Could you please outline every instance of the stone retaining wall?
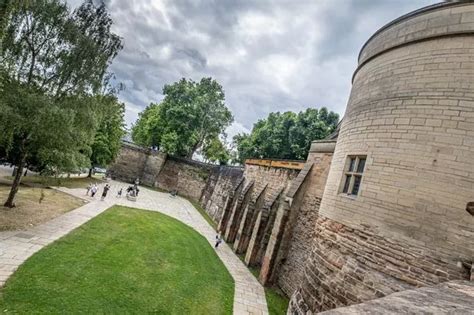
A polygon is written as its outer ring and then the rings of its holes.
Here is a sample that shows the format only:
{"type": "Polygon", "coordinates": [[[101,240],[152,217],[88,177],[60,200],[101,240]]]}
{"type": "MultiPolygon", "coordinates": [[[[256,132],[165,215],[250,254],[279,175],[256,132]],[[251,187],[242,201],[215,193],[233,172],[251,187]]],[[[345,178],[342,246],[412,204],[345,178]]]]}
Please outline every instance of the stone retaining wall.
{"type": "Polygon", "coordinates": [[[114,179],[120,180],[129,183],[134,183],[138,177],[142,183],[146,185],[153,186],[157,175],[158,175],[166,159],[166,154],[159,152],[154,152],[128,142],[122,142],[122,146],[120,151],[113,164],[108,169],[108,174],[114,179]]]}
{"type": "Polygon", "coordinates": [[[459,267],[437,253],[428,251],[414,242],[408,243],[386,238],[373,228],[368,226],[364,229],[354,229],[342,224],[324,217],[317,218],[313,247],[305,269],[302,283],[292,298],[290,308],[294,313],[305,314],[309,311],[315,313],[343,306],[359,303],[388,295],[392,293],[422,286],[428,286],[451,280],[462,279],[468,279],[468,270],[459,267]]]}
{"type": "Polygon", "coordinates": [[[156,181],[155,186],[161,189],[168,191],[177,190],[179,195],[189,197],[197,201],[201,198],[207,183],[215,166],[172,157],[168,157],[159,174],[156,181]]]}

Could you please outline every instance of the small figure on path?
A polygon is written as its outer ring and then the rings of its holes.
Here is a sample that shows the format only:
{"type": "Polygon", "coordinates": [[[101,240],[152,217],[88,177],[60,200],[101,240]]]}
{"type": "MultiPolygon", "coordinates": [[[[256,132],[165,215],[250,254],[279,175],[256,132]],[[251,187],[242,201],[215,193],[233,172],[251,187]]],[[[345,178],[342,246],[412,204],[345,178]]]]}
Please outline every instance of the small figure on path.
{"type": "Polygon", "coordinates": [[[217,233],[216,238],[215,248],[216,250],[222,241],[222,239],[219,233],[218,235],[217,233]]]}
{"type": "Polygon", "coordinates": [[[94,197],[98,189],[97,184],[94,184],[91,189],[91,197],[94,197]]]}
{"type": "Polygon", "coordinates": [[[106,184],[103,189],[103,191],[101,199],[103,201],[105,198],[109,189],[110,189],[110,186],[107,184],[106,184]]]}
{"type": "Polygon", "coordinates": [[[117,194],[117,196],[119,199],[122,195],[123,188],[120,188],[120,189],[117,194]]]}
{"type": "Polygon", "coordinates": [[[87,195],[89,195],[90,190],[91,192],[92,185],[93,184],[89,183],[86,189],[87,189],[86,194],[87,195]]]}
{"type": "Polygon", "coordinates": [[[133,186],[129,186],[126,191],[127,192],[126,197],[127,199],[132,201],[136,201],[137,191],[139,189],[135,189],[135,187],[133,186]]]}

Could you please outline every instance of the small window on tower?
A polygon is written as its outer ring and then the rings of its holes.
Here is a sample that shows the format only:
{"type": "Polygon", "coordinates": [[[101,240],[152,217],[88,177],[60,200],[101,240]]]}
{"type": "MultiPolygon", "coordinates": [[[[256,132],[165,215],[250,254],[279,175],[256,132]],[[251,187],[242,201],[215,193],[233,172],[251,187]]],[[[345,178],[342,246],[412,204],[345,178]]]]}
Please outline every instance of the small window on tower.
{"type": "Polygon", "coordinates": [[[366,161],[366,156],[348,156],[345,169],[342,188],[341,192],[348,195],[357,196],[360,190],[361,183],[366,161]]]}

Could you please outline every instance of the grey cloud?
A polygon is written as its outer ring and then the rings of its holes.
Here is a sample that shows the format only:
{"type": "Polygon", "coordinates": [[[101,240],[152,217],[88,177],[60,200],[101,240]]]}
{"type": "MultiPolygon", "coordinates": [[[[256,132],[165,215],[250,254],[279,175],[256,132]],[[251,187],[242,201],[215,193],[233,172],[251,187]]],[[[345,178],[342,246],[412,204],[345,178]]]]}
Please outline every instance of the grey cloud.
{"type": "Polygon", "coordinates": [[[357,63],[357,55],[363,43],[380,27],[395,17],[436,1],[432,0],[394,0],[380,1],[366,0],[270,1],[198,0],[194,1],[178,0],[107,0],[107,5],[115,22],[114,29],[124,39],[124,49],[111,66],[118,80],[124,82],[128,88],[119,96],[129,106],[126,117],[128,125],[132,123],[136,117],[138,109],[142,109],[151,102],[160,102],[163,85],[185,77],[197,80],[205,76],[212,76],[222,84],[226,93],[226,102],[233,112],[236,122],[229,132],[234,133],[251,129],[252,124],[272,111],[301,110],[308,107],[325,106],[342,114],[350,91],[350,80],[357,63]]]}

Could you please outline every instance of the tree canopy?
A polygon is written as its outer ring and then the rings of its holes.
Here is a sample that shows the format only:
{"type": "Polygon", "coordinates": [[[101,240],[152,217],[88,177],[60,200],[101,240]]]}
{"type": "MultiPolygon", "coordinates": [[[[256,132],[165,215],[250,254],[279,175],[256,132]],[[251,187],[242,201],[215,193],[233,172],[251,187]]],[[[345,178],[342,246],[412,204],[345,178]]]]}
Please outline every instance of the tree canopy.
{"type": "Polygon", "coordinates": [[[94,141],[91,147],[92,151],[90,159],[91,163],[91,167],[97,166],[104,167],[111,163],[118,153],[121,146],[121,138],[125,135],[124,128],[124,119],[125,105],[117,100],[115,95],[100,95],[96,97],[96,104],[99,104],[98,109],[99,122],[97,130],[95,134],[94,141]]]}
{"type": "Polygon", "coordinates": [[[0,152],[2,158],[18,168],[6,206],[11,207],[21,179],[22,171],[26,163],[33,163],[44,169],[71,170],[90,165],[97,130],[102,122],[100,112],[104,112],[110,103],[100,101],[99,95],[114,93],[106,88],[109,76],[107,69],[113,59],[122,47],[120,38],[111,31],[112,21],[106,10],[105,5],[96,6],[91,0],[86,1],[71,13],[64,1],[55,0],[23,0],[8,2],[1,16],[0,77],[0,152]]]}
{"type": "Polygon", "coordinates": [[[255,123],[250,134],[239,134],[234,137],[234,142],[237,154],[236,161],[242,163],[248,158],[267,158],[290,159],[305,160],[307,155],[312,141],[324,138],[334,131],[337,125],[339,117],[335,112],[329,112],[324,106],[320,109],[310,108],[297,114],[293,112],[275,113],[270,113],[266,119],[262,119],[255,123]]]}
{"type": "Polygon", "coordinates": [[[224,134],[225,129],[233,122],[233,116],[225,104],[225,96],[221,85],[211,78],[204,78],[197,82],[183,78],[179,81],[169,85],[165,85],[163,89],[164,99],[160,104],[150,104],[140,115],[132,130],[132,137],[134,142],[146,146],[155,146],[170,154],[191,158],[196,151],[200,150],[207,159],[214,160],[220,160],[226,158],[225,149],[220,139],[224,134]]]}

